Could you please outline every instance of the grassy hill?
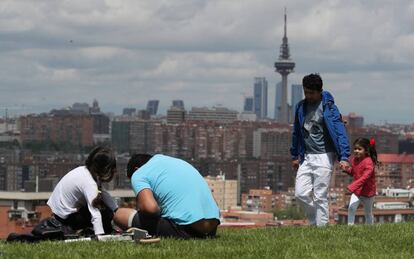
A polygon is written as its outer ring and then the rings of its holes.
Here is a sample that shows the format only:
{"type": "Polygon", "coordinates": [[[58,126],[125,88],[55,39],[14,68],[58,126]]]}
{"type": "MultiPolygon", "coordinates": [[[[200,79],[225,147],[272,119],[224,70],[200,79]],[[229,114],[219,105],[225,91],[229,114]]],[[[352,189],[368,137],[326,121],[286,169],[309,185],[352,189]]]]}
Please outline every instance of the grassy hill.
{"type": "Polygon", "coordinates": [[[162,239],[159,244],[141,245],[123,242],[81,242],[73,243],[51,242],[44,242],[36,244],[8,244],[0,241],[0,258],[110,258],[114,259],[121,258],[264,258],[414,258],[414,223],[402,223],[400,224],[387,224],[368,226],[332,226],[324,228],[302,227],[294,227],[255,229],[233,229],[219,230],[219,238],[207,240],[182,240],[162,239]]]}

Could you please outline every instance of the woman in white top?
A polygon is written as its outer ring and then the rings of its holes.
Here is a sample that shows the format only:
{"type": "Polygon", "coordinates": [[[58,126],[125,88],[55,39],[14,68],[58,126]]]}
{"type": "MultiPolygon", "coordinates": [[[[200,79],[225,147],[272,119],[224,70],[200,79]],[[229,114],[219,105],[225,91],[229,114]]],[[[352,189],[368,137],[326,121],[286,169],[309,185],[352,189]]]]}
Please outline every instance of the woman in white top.
{"type": "Polygon", "coordinates": [[[114,200],[107,192],[103,191],[101,186],[102,182],[108,182],[112,180],[116,171],[116,159],[111,149],[99,146],[92,150],[87,159],[84,166],[80,166],[70,171],[59,181],[47,203],[51,209],[56,219],[60,221],[63,225],[68,226],[74,230],[84,229],[92,226],[95,234],[98,235],[112,232],[112,227],[111,222],[113,217],[113,213],[117,210],[117,206],[114,200]]]}

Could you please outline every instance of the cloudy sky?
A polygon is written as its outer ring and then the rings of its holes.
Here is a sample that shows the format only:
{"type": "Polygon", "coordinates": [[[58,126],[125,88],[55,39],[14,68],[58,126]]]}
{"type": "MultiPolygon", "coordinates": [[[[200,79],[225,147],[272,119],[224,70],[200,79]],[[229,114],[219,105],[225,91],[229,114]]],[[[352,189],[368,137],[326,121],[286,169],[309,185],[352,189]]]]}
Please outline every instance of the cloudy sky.
{"type": "Polygon", "coordinates": [[[224,0],[105,0],[26,0],[0,0],[0,117],[4,114],[5,106],[12,113],[40,112],[71,105],[75,102],[91,102],[97,98],[103,111],[120,114],[123,107],[145,108],[148,99],[160,99],[160,112],[164,114],[173,99],[183,99],[186,107],[222,105],[233,109],[242,110],[243,95],[251,95],[255,76],[265,76],[269,83],[269,110],[272,117],[275,84],[280,81],[280,76],[274,72],[273,64],[277,59],[283,34],[283,14],[285,5],[288,11],[288,33],[291,55],[296,64],[295,72],[289,76],[289,84],[300,83],[303,76],[312,72],[319,72],[324,80],[324,88],[332,92],[342,113],[355,112],[364,116],[367,122],[380,123],[389,122],[414,123],[414,1],[387,1],[332,1],[224,0]]]}

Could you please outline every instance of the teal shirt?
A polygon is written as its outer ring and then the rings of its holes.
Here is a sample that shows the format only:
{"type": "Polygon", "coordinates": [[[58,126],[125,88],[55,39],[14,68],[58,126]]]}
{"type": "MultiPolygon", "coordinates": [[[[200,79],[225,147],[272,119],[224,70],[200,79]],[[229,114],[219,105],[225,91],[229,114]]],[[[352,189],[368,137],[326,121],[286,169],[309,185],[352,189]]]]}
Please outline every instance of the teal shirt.
{"type": "Polygon", "coordinates": [[[206,182],[197,170],[191,165],[183,160],[159,154],[154,156],[134,173],[131,178],[131,182],[133,190],[136,195],[144,189],[150,189],[158,203],[161,210],[161,217],[173,220],[176,224],[185,225],[193,223],[201,219],[219,219],[219,209],[206,182]]]}

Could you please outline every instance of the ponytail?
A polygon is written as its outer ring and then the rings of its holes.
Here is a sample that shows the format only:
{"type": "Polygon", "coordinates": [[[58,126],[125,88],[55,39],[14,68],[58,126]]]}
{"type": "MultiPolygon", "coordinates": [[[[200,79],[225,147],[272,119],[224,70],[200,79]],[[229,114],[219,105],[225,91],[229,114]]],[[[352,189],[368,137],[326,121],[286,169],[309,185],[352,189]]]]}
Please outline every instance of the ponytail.
{"type": "Polygon", "coordinates": [[[103,209],[104,207],[104,205],[102,195],[102,182],[101,182],[98,177],[97,182],[98,192],[96,197],[95,198],[92,202],[92,206],[99,209],[103,209]]]}
{"type": "Polygon", "coordinates": [[[90,173],[97,184],[98,189],[98,193],[96,197],[92,203],[93,206],[100,209],[104,207],[104,204],[102,198],[102,182],[108,182],[112,180],[116,171],[116,159],[111,149],[102,146],[98,146],[90,152],[85,162],[85,165],[90,173]]]}
{"type": "Polygon", "coordinates": [[[372,137],[369,141],[369,145],[368,152],[369,150],[369,155],[371,158],[375,166],[376,165],[378,164],[378,160],[376,148],[376,142],[374,138],[372,137]]]}

